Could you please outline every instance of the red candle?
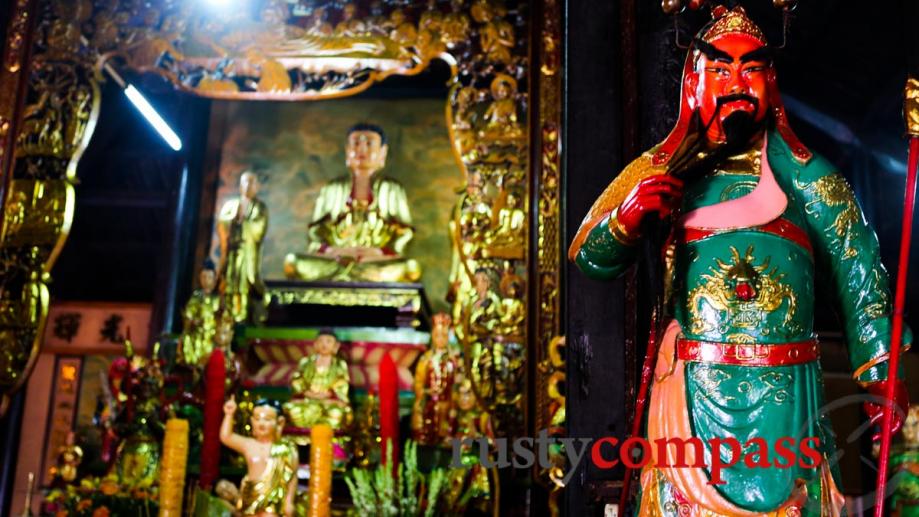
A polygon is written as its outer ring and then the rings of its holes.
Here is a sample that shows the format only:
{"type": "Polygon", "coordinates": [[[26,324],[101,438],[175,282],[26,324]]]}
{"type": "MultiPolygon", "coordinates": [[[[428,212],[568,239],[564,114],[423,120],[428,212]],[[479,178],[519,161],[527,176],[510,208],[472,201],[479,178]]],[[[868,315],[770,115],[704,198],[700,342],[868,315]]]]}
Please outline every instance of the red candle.
{"type": "Polygon", "coordinates": [[[226,371],[224,353],[220,348],[215,348],[211,354],[205,369],[205,400],[201,454],[199,484],[202,488],[209,489],[214,485],[219,473],[220,448],[219,431],[223,416],[222,408],[225,398],[225,387],[226,371]]]}
{"type": "Polygon", "coordinates": [[[397,471],[396,467],[399,463],[399,434],[398,377],[396,365],[388,353],[383,358],[379,366],[379,386],[380,422],[382,449],[382,461],[386,463],[388,443],[392,448],[393,472],[397,471]]]}

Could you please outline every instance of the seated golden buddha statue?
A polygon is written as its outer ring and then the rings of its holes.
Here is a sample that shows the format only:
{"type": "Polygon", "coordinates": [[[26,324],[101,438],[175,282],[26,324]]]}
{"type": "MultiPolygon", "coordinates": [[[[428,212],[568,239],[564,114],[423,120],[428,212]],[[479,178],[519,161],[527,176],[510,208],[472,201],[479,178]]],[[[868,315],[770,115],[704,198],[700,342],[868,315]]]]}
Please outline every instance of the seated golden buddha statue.
{"type": "Polygon", "coordinates": [[[331,181],[321,189],[315,205],[312,221],[308,228],[309,242],[306,254],[289,253],[285,259],[285,273],[288,277],[306,280],[327,280],[389,282],[409,282],[418,280],[422,274],[418,262],[403,255],[414,234],[409,207],[404,189],[398,182],[378,173],[384,167],[388,149],[385,134],[377,125],[359,124],[350,129],[347,140],[346,161],[350,174],[331,181]]]}
{"type": "Polygon", "coordinates": [[[291,425],[301,428],[309,428],[320,423],[326,423],[336,431],[349,424],[352,413],[348,396],[350,377],[346,361],[336,356],[340,345],[336,336],[330,332],[322,331],[315,340],[313,353],[301,359],[291,381],[292,398],[282,406],[291,425]]]}

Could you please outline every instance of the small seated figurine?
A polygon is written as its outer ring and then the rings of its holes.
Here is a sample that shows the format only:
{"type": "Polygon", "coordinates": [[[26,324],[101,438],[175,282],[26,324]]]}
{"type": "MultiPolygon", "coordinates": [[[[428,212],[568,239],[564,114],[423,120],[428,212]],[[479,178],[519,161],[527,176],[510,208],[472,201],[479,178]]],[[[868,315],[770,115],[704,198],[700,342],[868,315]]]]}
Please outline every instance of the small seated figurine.
{"type": "Polygon", "coordinates": [[[431,334],[431,348],[422,354],[416,367],[414,384],[415,400],[412,415],[412,432],[414,440],[422,445],[435,446],[447,445],[451,436],[451,426],[450,413],[452,409],[452,394],[454,379],[459,367],[458,362],[452,355],[448,347],[449,333],[451,322],[450,316],[444,313],[438,313],[433,318],[433,328],[431,334]]]}
{"type": "Polygon", "coordinates": [[[180,362],[190,365],[204,366],[213,347],[213,343],[217,330],[217,314],[220,308],[220,297],[215,291],[217,279],[214,264],[208,259],[199,275],[200,289],[194,291],[186,304],[183,314],[184,325],[181,340],[181,349],[180,362]]]}
{"type": "Polygon", "coordinates": [[[289,253],[285,259],[285,275],[307,281],[326,280],[381,282],[412,282],[420,279],[421,271],[417,261],[405,257],[405,251],[414,234],[408,202],[404,188],[398,182],[379,173],[385,164],[388,149],[385,134],[377,125],[359,124],[350,129],[347,140],[346,159],[350,174],[336,179],[323,186],[316,201],[312,220],[308,228],[309,238],[307,253],[289,253]]]}
{"type": "Polygon", "coordinates": [[[241,483],[237,508],[243,516],[264,517],[282,515],[286,517],[292,517],[294,513],[294,501],[297,489],[298,454],[295,445],[281,437],[284,421],[279,404],[275,401],[263,399],[255,403],[251,416],[252,438],[233,433],[234,416],[238,406],[232,396],[224,405],[224,416],[220,430],[220,440],[226,446],[244,456],[247,464],[247,473],[241,483]]]}
{"type": "Polygon", "coordinates": [[[517,91],[517,81],[506,74],[497,74],[493,80],[490,88],[492,93],[493,101],[484,114],[485,126],[480,132],[480,137],[488,141],[493,141],[497,143],[507,143],[524,138],[525,134],[518,118],[516,97],[517,91]]]}
{"type": "Polygon", "coordinates": [[[520,197],[511,191],[506,194],[504,205],[497,211],[497,215],[492,222],[492,228],[485,254],[492,258],[515,259],[524,259],[526,247],[526,215],[521,205],[520,197]]]}
{"type": "Polygon", "coordinates": [[[332,332],[322,331],[315,340],[313,353],[301,359],[291,380],[292,399],[283,405],[292,426],[300,428],[310,428],[317,423],[327,423],[337,432],[350,423],[352,413],[348,396],[350,377],[346,361],[336,356],[341,344],[332,332]]]}

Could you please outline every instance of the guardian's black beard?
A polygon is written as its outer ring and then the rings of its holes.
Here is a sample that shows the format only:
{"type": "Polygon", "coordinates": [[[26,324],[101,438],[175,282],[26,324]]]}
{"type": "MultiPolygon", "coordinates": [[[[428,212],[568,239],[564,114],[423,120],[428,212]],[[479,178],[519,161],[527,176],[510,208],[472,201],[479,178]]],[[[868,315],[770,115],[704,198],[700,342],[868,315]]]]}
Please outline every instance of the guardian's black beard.
{"type": "Polygon", "coordinates": [[[726,147],[731,150],[738,149],[749,143],[755,133],[759,130],[761,125],[755,121],[752,114],[744,111],[735,111],[726,117],[722,122],[722,127],[725,135],[726,147]]]}

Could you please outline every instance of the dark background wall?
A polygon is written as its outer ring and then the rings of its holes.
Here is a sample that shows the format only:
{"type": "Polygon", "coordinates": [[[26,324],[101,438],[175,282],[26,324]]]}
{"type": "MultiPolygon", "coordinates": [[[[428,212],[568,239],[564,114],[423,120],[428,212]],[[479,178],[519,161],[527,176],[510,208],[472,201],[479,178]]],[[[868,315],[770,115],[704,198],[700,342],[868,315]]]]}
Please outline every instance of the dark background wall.
{"type": "MultiPolygon", "coordinates": [[[[620,48],[619,7],[615,1],[573,0],[567,3],[566,38],[565,119],[563,137],[563,160],[565,171],[565,216],[566,242],[570,241],[586,211],[615,174],[627,163],[622,149],[622,59],[620,48]]],[[[623,436],[625,428],[625,374],[624,320],[625,316],[623,282],[602,283],[587,279],[568,262],[566,273],[566,293],[567,379],[566,383],[568,434],[573,437],[623,436]]],[[[601,493],[611,498],[616,490],[612,482],[623,475],[618,471],[600,471],[588,461],[582,461],[565,490],[568,515],[584,515],[589,508],[598,511],[593,504],[601,493]]]]}

